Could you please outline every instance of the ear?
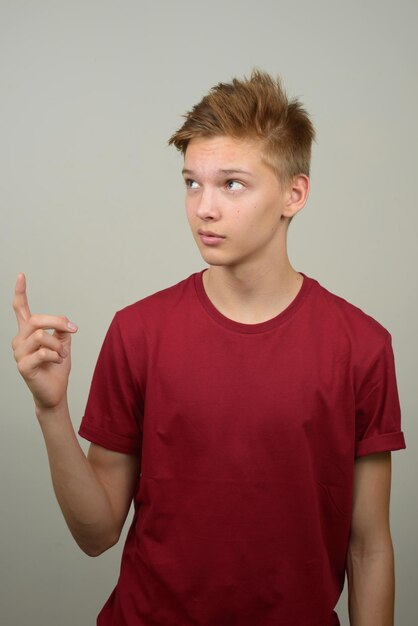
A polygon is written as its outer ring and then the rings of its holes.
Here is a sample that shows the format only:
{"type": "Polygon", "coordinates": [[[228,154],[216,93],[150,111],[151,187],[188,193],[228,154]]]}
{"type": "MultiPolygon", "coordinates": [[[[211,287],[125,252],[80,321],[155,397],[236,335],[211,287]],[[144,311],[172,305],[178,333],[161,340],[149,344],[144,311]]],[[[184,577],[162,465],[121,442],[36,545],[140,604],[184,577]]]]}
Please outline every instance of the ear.
{"type": "Polygon", "coordinates": [[[304,174],[300,174],[293,177],[288,186],[285,194],[286,198],[282,214],[283,217],[291,218],[303,208],[307,201],[310,189],[310,182],[309,177],[304,174]]]}

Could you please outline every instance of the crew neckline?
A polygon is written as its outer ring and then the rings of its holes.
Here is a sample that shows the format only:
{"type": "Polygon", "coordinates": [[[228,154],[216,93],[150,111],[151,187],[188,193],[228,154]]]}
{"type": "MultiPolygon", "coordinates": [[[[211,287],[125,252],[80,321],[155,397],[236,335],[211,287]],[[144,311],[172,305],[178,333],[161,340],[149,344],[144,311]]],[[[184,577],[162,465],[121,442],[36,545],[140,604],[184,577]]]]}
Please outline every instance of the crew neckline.
{"type": "Polygon", "coordinates": [[[228,329],[237,332],[251,334],[264,332],[275,328],[291,317],[304,302],[315,281],[302,272],[299,272],[303,277],[302,285],[295,297],[284,310],[272,318],[263,322],[251,324],[236,321],[229,318],[222,313],[217,309],[209,298],[205,290],[203,282],[203,273],[209,268],[206,268],[194,274],[196,291],[199,299],[204,308],[211,317],[217,322],[228,329]]]}

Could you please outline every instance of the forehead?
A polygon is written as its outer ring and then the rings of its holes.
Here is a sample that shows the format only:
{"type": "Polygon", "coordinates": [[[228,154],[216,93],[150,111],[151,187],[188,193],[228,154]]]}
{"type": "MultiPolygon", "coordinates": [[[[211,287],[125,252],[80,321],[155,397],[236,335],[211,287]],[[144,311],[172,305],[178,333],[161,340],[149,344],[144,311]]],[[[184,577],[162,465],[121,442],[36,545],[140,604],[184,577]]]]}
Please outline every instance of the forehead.
{"type": "Polygon", "coordinates": [[[261,142],[256,140],[246,139],[239,139],[227,136],[217,136],[213,137],[198,137],[191,140],[188,145],[185,153],[184,162],[185,169],[212,168],[234,168],[263,167],[262,159],[261,142]]]}

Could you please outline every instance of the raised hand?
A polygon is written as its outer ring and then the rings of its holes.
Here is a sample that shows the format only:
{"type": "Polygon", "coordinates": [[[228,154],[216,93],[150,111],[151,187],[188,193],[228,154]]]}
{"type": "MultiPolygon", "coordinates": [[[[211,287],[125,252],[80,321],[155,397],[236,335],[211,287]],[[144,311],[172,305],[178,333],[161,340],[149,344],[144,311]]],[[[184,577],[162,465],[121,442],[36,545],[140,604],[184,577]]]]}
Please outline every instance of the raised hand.
{"type": "Polygon", "coordinates": [[[30,311],[26,293],[26,280],[24,274],[19,274],[16,283],[13,305],[18,325],[18,333],[12,341],[12,346],[19,371],[33,395],[37,409],[51,409],[59,407],[65,401],[71,364],[71,334],[77,331],[77,326],[71,323],[66,317],[46,315],[32,315],[30,311]],[[47,330],[54,330],[51,335],[47,330]]]}

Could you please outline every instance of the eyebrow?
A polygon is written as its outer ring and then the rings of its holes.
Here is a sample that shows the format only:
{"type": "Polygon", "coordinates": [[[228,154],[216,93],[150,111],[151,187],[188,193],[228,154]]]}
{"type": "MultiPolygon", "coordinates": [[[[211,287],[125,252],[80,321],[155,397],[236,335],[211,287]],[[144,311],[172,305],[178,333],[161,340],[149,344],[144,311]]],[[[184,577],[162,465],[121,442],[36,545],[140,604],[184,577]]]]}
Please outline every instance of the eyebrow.
{"type": "MultiPolygon", "coordinates": [[[[250,172],[239,168],[233,168],[231,169],[221,169],[217,170],[217,173],[226,175],[243,174],[253,177],[255,176],[250,172]]],[[[192,175],[195,173],[191,170],[183,167],[182,172],[183,176],[185,174],[192,175]]]]}

